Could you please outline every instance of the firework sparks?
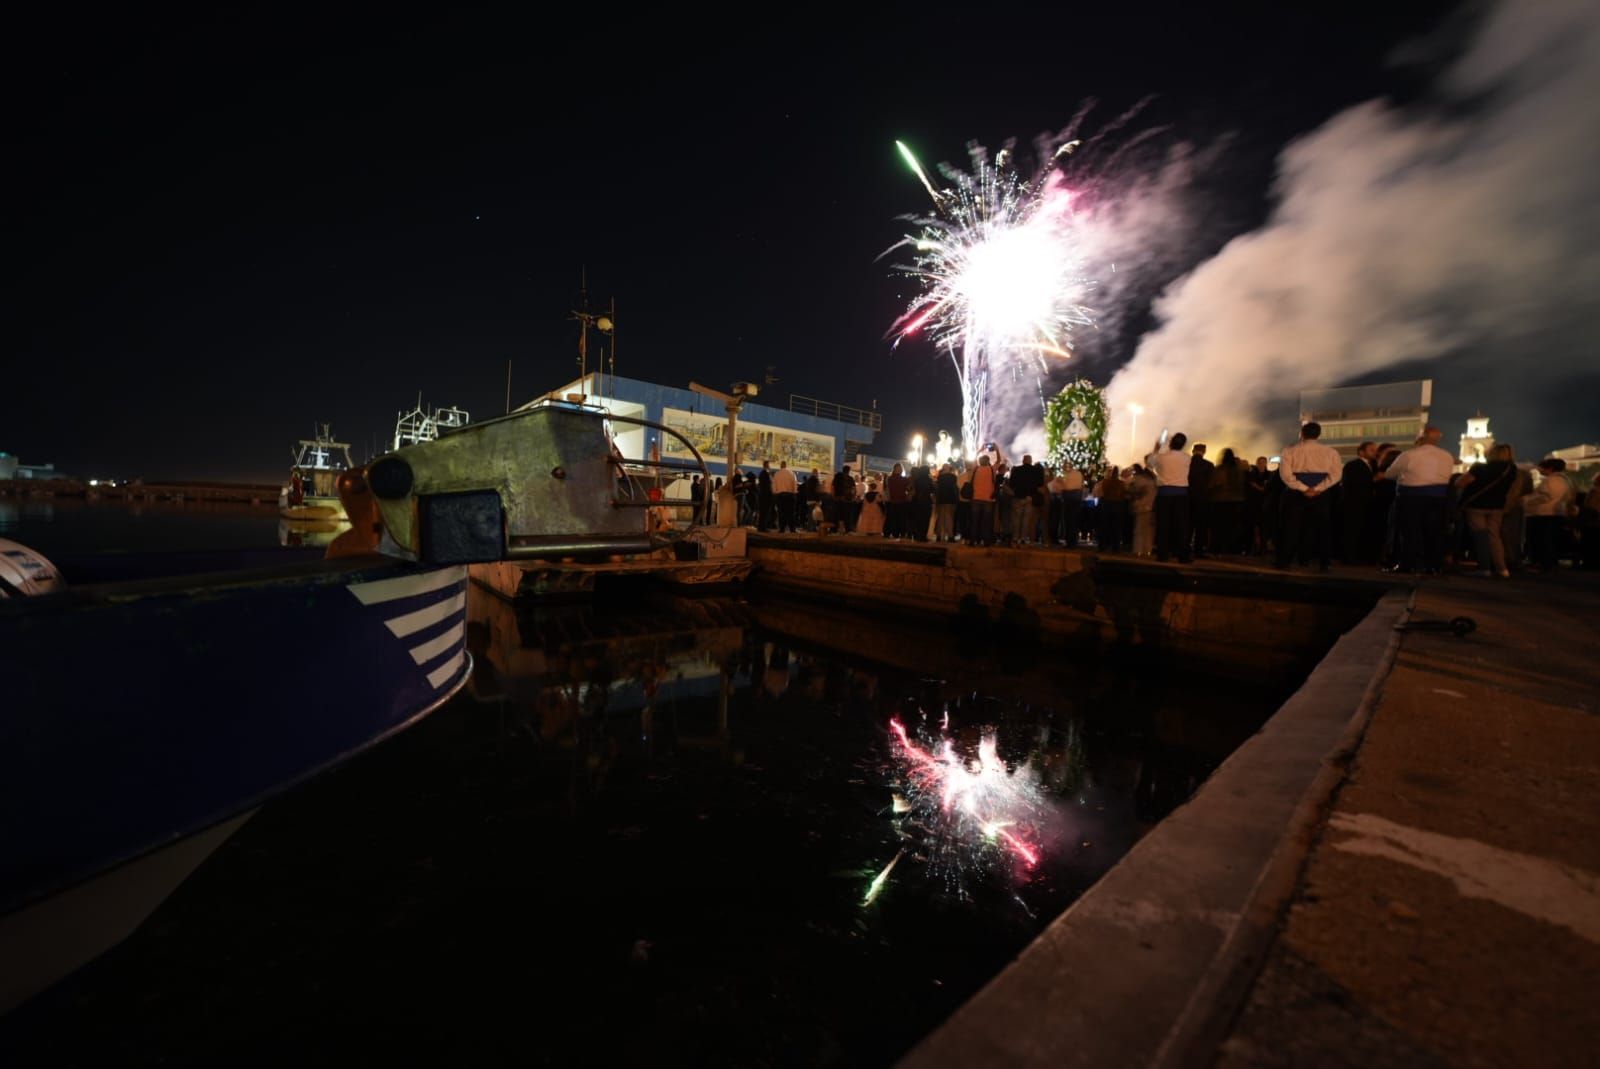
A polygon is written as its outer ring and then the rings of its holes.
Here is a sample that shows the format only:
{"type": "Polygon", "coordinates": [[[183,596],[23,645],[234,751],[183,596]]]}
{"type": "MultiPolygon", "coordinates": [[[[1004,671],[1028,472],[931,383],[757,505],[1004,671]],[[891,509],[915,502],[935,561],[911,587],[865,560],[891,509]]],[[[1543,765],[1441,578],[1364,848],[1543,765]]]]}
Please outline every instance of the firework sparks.
{"type": "Polygon", "coordinates": [[[882,871],[871,881],[862,902],[863,906],[870,905],[881,893],[888,880],[890,874],[906,852],[902,848],[882,871]]]}
{"type": "Polygon", "coordinates": [[[1094,284],[1088,274],[1073,207],[1074,196],[1056,165],[1076,145],[1075,141],[1057,146],[1036,178],[1026,180],[1015,170],[1009,146],[990,163],[982,146],[970,147],[970,173],[941,164],[939,170],[951,187],[937,190],[911,150],[901,141],[895,144],[932,199],[934,214],[909,218],[918,229],[884,254],[907,247],[916,253],[911,263],[897,269],[920,282],[923,290],[889,331],[899,340],[924,334],[949,353],[962,383],[964,450],[971,456],[993,437],[983,415],[990,378],[1030,370],[1040,377],[1048,372],[1045,356],[1069,357],[1075,329],[1094,323],[1086,302],[1094,284]]]}
{"type": "Polygon", "coordinates": [[[938,840],[929,855],[952,869],[983,863],[995,850],[1003,851],[1028,870],[1040,861],[1039,847],[1034,841],[1046,804],[1030,769],[1009,772],[999,758],[993,734],[982,738],[976,763],[961,758],[952,740],[945,736],[936,749],[925,747],[912,738],[904,724],[897,718],[890,721],[912,820],[938,840]]]}

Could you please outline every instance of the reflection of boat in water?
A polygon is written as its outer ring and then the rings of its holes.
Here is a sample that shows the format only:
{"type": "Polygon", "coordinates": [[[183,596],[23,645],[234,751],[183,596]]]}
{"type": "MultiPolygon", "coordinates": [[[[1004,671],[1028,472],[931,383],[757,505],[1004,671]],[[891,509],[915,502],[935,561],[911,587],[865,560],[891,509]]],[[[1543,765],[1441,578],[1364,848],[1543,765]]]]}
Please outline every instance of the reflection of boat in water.
{"type": "Polygon", "coordinates": [[[465,643],[467,564],[657,544],[640,511],[621,507],[604,420],[590,412],[551,410],[518,414],[398,451],[338,475],[336,488],[352,523],[321,552],[297,550],[103,555],[69,562],[60,575],[38,554],[28,554],[28,580],[0,585],[0,672],[6,682],[0,729],[0,1011],[25,999],[125,937],[262,803],[421,719],[465,684],[473,664],[465,643]],[[309,686],[304,665],[309,654],[317,666],[309,686]]]}
{"type": "Polygon", "coordinates": [[[341,534],[351,529],[351,524],[346,520],[306,520],[280,519],[278,526],[279,545],[290,547],[327,547],[341,534]]]}
{"type": "Polygon", "coordinates": [[[300,440],[294,451],[294,463],[289,480],[280,490],[279,503],[280,516],[295,520],[342,520],[346,518],[345,510],[340,501],[336,484],[339,474],[354,467],[349,455],[349,444],[333,440],[329,425],[323,424],[314,438],[300,440]]]}

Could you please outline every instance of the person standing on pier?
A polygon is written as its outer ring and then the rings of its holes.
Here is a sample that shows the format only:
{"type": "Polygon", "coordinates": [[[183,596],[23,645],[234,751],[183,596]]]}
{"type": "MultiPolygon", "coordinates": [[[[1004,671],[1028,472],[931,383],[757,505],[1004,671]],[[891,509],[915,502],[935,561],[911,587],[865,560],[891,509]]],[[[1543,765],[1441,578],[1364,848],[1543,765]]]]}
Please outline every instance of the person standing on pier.
{"type": "Polygon", "coordinates": [[[1358,446],[1356,456],[1344,464],[1339,486],[1339,509],[1341,537],[1341,560],[1347,564],[1369,564],[1374,562],[1367,553],[1367,515],[1371,503],[1377,453],[1377,443],[1363,442],[1358,446]]]}
{"type": "Polygon", "coordinates": [[[1540,572],[1555,572],[1559,564],[1558,537],[1575,507],[1576,495],[1575,488],[1565,473],[1566,464],[1562,458],[1550,457],[1541,461],[1538,466],[1541,476],[1538,488],[1523,501],[1527,522],[1530,559],[1533,567],[1540,572]]]}
{"type": "Polygon", "coordinates": [[[886,523],[883,532],[886,536],[897,539],[905,536],[907,532],[910,497],[910,479],[904,472],[901,463],[894,463],[891,473],[884,482],[887,500],[886,523]]]}
{"type": "Polygon", "coordinates": [[[773,524],[774,498],[770,460],[763,460],[761,470],[758,476],[757,504],[758,514],[758,531],[766,532],[773,524]]]}
{"type": "Polygon", "coordinates": [[[935,488],[932,472],[925,460],[911,471],[912,494],[910,510],[910,532],[915,541],[927,541],[933,513],[934,495],[935,488]]]}
{"type": "Polygon", "coordinates": [[[1208,502],[1211,514],[1211,552],[1231,555],[1241,553],[1240,526],[1246,492],[1244,466],[1231,448],[1225,448],[1211,478],[1208,502]]]}
{"type": "Polygon", "coordinates": [[[993,524],[997,482],[995,470],[989,456],[986,452],[980,456],[971,481],[971,530],[973,544],[989,545],[994,535],[993,524]]]}
{"type": "Polygon", "coordinates": [[[1155,525],[1155,508],[1158,489],[1154,475],[1146,469],[1135,463],[1127,490],[1128,503],[1133,520],[1133,552],[1136,556],[1149,557],[1153,552],[1155,525]]]}
{"type": "Polygon", "coordinates": [[[856,494],[856,489],[849,465],[844,465],[833,479],[832,486],[834,505],[836,516],[835,524],[839,533],[845,533],[854,528],[854,509],[856,494]]]}
{"type": "Polygon", "coordinates": [[[885,535],[886,514],[875,481],[866,483],[866,490],[863,496],[861,510],[856,526],[856,533],[863,535],[885,535]]]}
{"type": "Polygon", "coordinates": [[[1245,533],[1245,551],[1258,556],[1267,550],[1269,540],[1265,500],[1268,481],[1272,474],[1268,466],[1268,459],[1264,456],[1259,456],[1252,467],[1246,471],[1245,518],[1247,529],[1245,533]]]}
{"type": "Polygon", "coordinates": [[[1283,450],[1278,472],[1284,488],[1281,507],[1281,533],[1275,562],[1278,568],[1286,568],[1295,560],[1300,548],[1308,543],[1317,555],[1320,571],[1327,572],[1330,568],[1331,522],[1327,492],[1341,481],[1342,465],[1337,451],[1320,443],[1321,425],[1315,421],[1304,424],[1299,442],[1283,450]]]}
{"type": "Polygon", "coordinates": [[[1395,513],[1395,483],[1380,477],[1400,454],[1398,447],[1390,443],[1383,443],[1377,446],[1374,468],[1374,478],[1366,534],[1370,555],[1380,567],[1388,566],[1398,559],[1395,554],[1397,545],[1395,513]]]}
{"type": "Polygon", "coordinates": [[[795,514],[798,486],[795,476],[785,461],[780,461],[780,468],[771,476],[771,490],[776,512],[776,519],[779,532],[793,532],[796,528],[795,514]]]}
{"type": "Polygon", "coordinates": [[[1210,503],[1211,480],[1216,466],[1206,458],[1207,448],[1205,444],[1198,443],[1193,446],[1188,476],[1189,496],[1193,549],[1194,557],[1204,557],[1208,548],[1212,526],[1210,503]]]}
{"type": "Polygon", "coordinates": [[[1501,532],[1508,494],[1515,482],[1518,474],[1511,445],[1500,442],[1493,447],[1488,461],[1475,464],[1462,478],[1460,507],[1473,547],[1478,576],[1509,577],[1505,548],[1501,540],[1501,532]]]}
{"type": "Polygon", "coordinates": [[[812,514],[820,502],[821,494],[821,483],[818,469],[813,468],[811,473],[799,487],[797,525],[800,529],[813,530],[812,514]]]}
{"type": "Polygon", "coordinates": [[[1579,508],[1579,564],[1584,571],[1600,571],[1600,481],[1590,487],[1579,508]]]}
{"type": "Polygon", "coordinates": [[[1421,571],[1436,575],[1442,570],[1445,547],[1445,525],[1448,503],[1447,496],[1456,458],[1436,444],[1442,436],[1441,428],[1430,424],[1416,446],[1400,454],[1381,477],[1395,482],[1399,530],[1402,541],[1399,571],[1410,573],[1421,571]]]}
{"type": "Polygon", "coordinates": [[[945,463],[941,468],[936,480],[934,490],[936,514],[935,537],[937,541],[946,543],[954,541],[956,513],[960,501],[959,494],[959,480],[951,464],[945,463]]]}
{"type": "Polygon", "coordinates": [[[1013,545],[1020,545],[1030,540],[1035,512],[1035,494],[1039,487],[1039,473],[1029,454],[1025,454],[1020,464],[1012,470],[1008,482],[1013,496],[1010,533],[1013,545]]]}
{"type": "Polygon", "coordinates": [[[1049,485],[1052,502],[1055,506],[1055,526],[1051,529],[1049,541],[1059,542],[1069,549],[1077,548],[1078,543],[1079,527],[1083,504],[1084,479],[1082,474],[1069,464],[1065,464],[1049,485]]]}
{"type": "Polygon", "coordinates": [[[1094,494],[1098,502],[1096,510],[1097,532],[1097,548],[1102,552],[1120,552],[1127,542],[1128,487],[1119,468],[1112,466],[1095,487],[1094,494]]]}
{"type": "Polygon", "coordinates": [[[1191,563],[1191,530],[1189,504],[1189,478],[1191,458],[1182,451],[1187,443],[1186,435],[1180,433],[1172,435],[1168,445],[1164,446],[1158,441],[1155,451],[1148,458],[1148,465],[1156,481],[1155,524],[1156,557],[1164,562],[1175,553],[1181,563],[1191,563]]]}

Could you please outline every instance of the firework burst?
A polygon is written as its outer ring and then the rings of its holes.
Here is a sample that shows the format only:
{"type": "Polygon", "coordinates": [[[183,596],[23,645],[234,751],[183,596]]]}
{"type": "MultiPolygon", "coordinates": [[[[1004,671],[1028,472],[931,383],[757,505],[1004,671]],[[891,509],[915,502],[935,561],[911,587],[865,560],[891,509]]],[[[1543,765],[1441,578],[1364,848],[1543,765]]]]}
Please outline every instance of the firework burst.
{"type": "Polygon", "coordinates": [[[933,214],[906,217],[917,229],[884,253],[914,250],[912,261],[896,269],[921,283],[921,291],[890,330],[897,342],[918,335],[929,337],[951,357],[960,378],[963,407],[963,446],[969,458],[992,437],[985,419],[985,399],[991,380],[1031,373],[1040,379],[1048,373],[1048,359],[1069,357],[1075,330],[1093,324],[1093,314],[1087,302],[1094,287],[1078,230],[1073,194],[1056,164],[1079,144],[1071,140],[1056,147],[1036,176],[1027,180],[1017,172],[1009,146],[991,161],[982,146],[969,146],[970,172],[941,164],[937,170],[950,185],[937,189],[908,146],[897,141],[899,151],[932,197],[933,214]]]}
{"type": "Polygon", "coordinates": [[[899,833],[907,844],[870,884],[862,904],[870,904],[880,895],[896,864],[909,852],[926,862],[930,875],[958,897],[970,897],[970,881],[979,876],[1005,875],[1029,879],[1040,861],[1052,808],[1031,765],[1009,771],[998,755],[995,735],[983,735],[975,760],[959,754],[945,724],[931,742],[914,737],[898,718],[890,722],[893,777],[897,788],[892,809],[899,833]]]}

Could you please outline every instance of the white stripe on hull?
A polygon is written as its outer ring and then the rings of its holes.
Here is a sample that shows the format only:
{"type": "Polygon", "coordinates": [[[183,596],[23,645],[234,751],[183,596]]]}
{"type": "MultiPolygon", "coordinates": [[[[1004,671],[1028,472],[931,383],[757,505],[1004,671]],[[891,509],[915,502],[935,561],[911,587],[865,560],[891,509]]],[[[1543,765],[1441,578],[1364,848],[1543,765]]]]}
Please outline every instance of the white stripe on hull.
{"type": "Polygon", "coordinates": [[[364,605],[372,605],[438,590],[464,580],[467,574],[465,566],[456,566],[419,574],[350,585],[348,589],[364,605]]]}
{"type": "Polygon", "coordinates": [[[387,620],[386,625],[395,636],[402,638],[439,622],[464,609],[466,602],[466,592],[461,592],[451,598],[409,613],[387,620]]]}
{"type": "Polygon", "coordinates": [[[436,689],[442,686],[454,676],[464,661],[464,651],[458,651],[456,655],[436,669],[428,673],[427,677],[431,686],[436,689]]]}
{"type": "Polygon", "coordinates": [[[417,646],[413,647],[409,651],[415,663],[419,666],[438,657],[451,647],[461,641],[461,633],[459,628],[452,628],[436,638],[417,646]]]}

